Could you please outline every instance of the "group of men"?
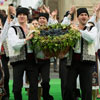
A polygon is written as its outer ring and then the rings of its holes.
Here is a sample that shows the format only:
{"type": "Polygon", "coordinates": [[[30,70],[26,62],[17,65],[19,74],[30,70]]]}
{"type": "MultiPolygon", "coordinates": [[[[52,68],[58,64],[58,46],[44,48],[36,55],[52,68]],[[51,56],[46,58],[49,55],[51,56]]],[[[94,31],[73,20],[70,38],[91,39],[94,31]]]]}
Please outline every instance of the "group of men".
{"type": "MultiPolygon", "coordinates": [[[[16,10],[16,18],[12,19],[10,18],[8,18],[12,16],[10,15],[9,17],[9,14],[7,20],[1,33],[1,42],[2,44],[5,40],[6,38],[6,34],[8,37],[6,42],[9,55],[9,60],[11,64],[13,67],[13,87],[14,99],[17,100],[22,100],[22,94],[21,94],[23,83],[23,75],[25,70],[26,70],[28,79],[30,84],[29,93],[29,100],[38,100],[38,77],[39,73],[41,73],[42,81],[41,86],[42,84],[43,90],[43,99],[46,100],[48,97],[48,100],[53,100],[53,98],[49,93],[50,86],[49,83],[50,79],[49,77],[50,67],[50,63],[49,59],[45,59],[43,55],[43,59],[41,59],[40,60],[39,55],[41,56],[41,54],[37,54],[38,55],[37,59],[35,56],[34,51],[30,49],[31,44],[30,39],[34,38],[32,34],[28,36],[29,31],[28,20],[29,11],[27,8],[21,7],[16,10]],[[10,19],[10,21],[8,20],[10,19]]],[[[38,18],[39,24],[40,26],[45,25],[47,25],[48,19],[49,18],[49,14],[45,13],[40,13],[39,16],[39,20],[38,18]]],[[[5,96],[4,100],[9,100],[9,95],[5,95],[4,98],[5,96]]],[[[11,4],[10,6],[12,7],[12,12],[14,11],[13,15],[15,18],[15,11],[11,4]]],[[[4,48],[5,52],[7,51],[4,48]]],[[[41,51],[39,52],[41,53],[41,51]]],[[[7,89],[6,91],[8,91],[7,89]]]]}
{"type": "MultiPolygon", "coordinates": [[[[9,60],[12,66],[13,70],[13,87],[14,99],[17,100],[22,100],[22,96],[21,92],[22,92],[23,81],[23,77],[24,71],[26,71],[29,82],[29,89],[28,100],[38,100],[38,77],[40,72],[41,74],[42,81],[41,85],[43,89],[43,100],[54,100],[53,96],[51,96],[49,92],[50,88],[50,83],[49,85],[50,79],[50,59],[46,57],[45,56],[41,50],[37,50],[40,48],[37,48],[33,51],[34,50],[30,49],[31,45],[32,45],[30,39],[34,38],[33,34],[28,35],[29,31],[28,19],[29,11],[27,8],[21,7],[17,8],[16,12],[12,6],[11,4],[10,6],[13,10],[9,14],[6,22],[2,30],[0,38],[0,44],[4,43],[6,39],[6,48],[4,47],[4,51],[9,53],[9,60]],[[14,18],[15,19],[11,19],[11,14],[14,18]]],[[[61,59],[60,60],[60,75],[61,81],[62,99],[65,100],[75,100],[77,99],[76,88],[76,80],[78,75],[79,75],[80,81],[80,85],[82,96],[82,100],[92,100],[92,74],[93,66],[95,66],[96,59],[95,52],[97,52],[98,38],[98,31],[93,21],[89,20],[89,14],[86,8],[79,8],[77,11],[77,21],[72,23],[71,18],[72,14],[75,14],[75,10],[72,6],[72,8],[62,22],[62,24],[72,24],[74,29],[76,29],[80,31],[81,36],[80,40],[78,40],[74,48],[71,48],[68,54],[68,55],[61,59]]],[[[39,27],[46,25],[48,25],[49,15],[48,13],[40,13],[38,19],[39,27]]],[[[9,96],[8,94],[4,100],[9,100],[9,96]]],[[[95,12],[99,11],[100,7],[99,6],[95,12]]],[[[3,65],[5,63],[5,59],[4,61],[1,59],[3,65]]],[[[5,91],[10,91],[8,90],[7,90],[5,91]]],[[[4,44],[2,45],[5,46],[4,44]]]]}

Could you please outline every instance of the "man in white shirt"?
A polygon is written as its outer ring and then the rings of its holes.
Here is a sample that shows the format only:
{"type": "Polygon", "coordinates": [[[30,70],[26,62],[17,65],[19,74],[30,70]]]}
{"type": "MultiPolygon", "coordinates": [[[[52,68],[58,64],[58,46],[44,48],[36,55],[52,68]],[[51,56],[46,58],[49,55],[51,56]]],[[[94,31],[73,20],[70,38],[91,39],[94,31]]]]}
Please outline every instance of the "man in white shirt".
{"type": "Polygon", "coordinates": [[[94,27],[91,29],[89,29],[88,24],[87,26],[86,24],[89,18],[89,16],[88,12],[86,8],[79,8],[77,11],[77,18],[79,23],[77,28],[80,32],[81,36],[81,38],[77,43],[73,51],[73,53],[71,67],[69,67],[68,75],[68,79],[67,79],[68,81],[66,85],[66,91],[64,95],[64,100],[73,100],[77,99],[75,97],[74,88],[78,74],[80,78],[80,83],[82,94],[82,100],[92,100],[92,70],[96,60],[95,57],[95,41],[97,37],[97,31],[96,27],[94,27]],[[86,28],[84,27],[86,26],[86,28]]]}
{"type": "Polygon", "coordinates": [[[18,23],[17,23],[8,30],[8,34],[9,50],[9,58],[11,63],[13,67],[13,87],[14,99],[17,100],[22,100],[22,94],[21,94],[23,83],[23,76],[25,69],[29,80],[30,87],[29,88],[29,99],[27,100],[38,100],[38,96],[37,94],[38,90],[37,85],[38,87],[38,83],[36,82],[38,79],[38,78],[34,76],[38,74],[39,73],[36,73],[35,69],[36,69],[34,57],[33,51],[30,48],[31,42],[30,44],[30,39],[32,39],[33,35],[28,35],[29,31],[29,29],[27,23],[29,11],[27,8],[21,7],[17,9],[17,11],[16,15],[18,19],[18,23]]]}
{"type": "MultiPolygon", "coordinates": [[[[41,85],[43,89],[42,95],[43,93],[42,97],[43,95],[43,100],[54,100],[53,96],[51,96],[49,92],[50,92],[50,83],[49,85],[50,79],[50,59],[44,55],[43,51],[39,50],[38,51],[38,47],[35,51],[36,51],[37,66],[37,70],[39,74],[40,72],[42,79],[41,85]]],[[[40,26],[41,27],[48,25],[48,21],[49,15],[48,13],[41,13],[40,12],[38,21],[40,26]]]]}
{"type": "MultiPolygon", "coordinates": [[[[67,83],[69,80],[67,79],[68,75],[69,72],[67,71],[69,71],[68,68],[68,67],[72,66],[69,64],[72,62],[68,62],[68,60],[70,57],[68,59],[68,54],[69,56],[72,51],[70,49],[70,52],[66,54],[64,58],[60,59],[59,70],[59,74],[61,81],[61,86],[62,100],[64,100],[65,96],[66,88],[65,87],[67,83]]],[[[75,23],[76,21],[75,20],[76,14],[75,16],[76,12],[75,14],[76,10],[75,6],[72,6],[69,12],[68,10],[64,16],[64,19],[63,19],[61,24],[70,25],[73,23],[71,22],[75,23]]],[[[76,85],[74,90],[75,92],[76,98],[80,97],[80,92],[77,88],[76,90],[76,85]]]]}
{"type": "Polygon", "coordinates": [[[99,82],[99,86],[98,86],[98,84],[93,86],[93,91],[94,91],[94,94],[93,94],[93,100],[96,100],[96,98],[100,98],[99,89],[97,87],[99,87],[100,86],[100,77],[99,77],[100,76],[100,63],[99,62],[100,62],[100,4],[97,4],[97,5],[94,10],[93,16],[88,20],[92,22],[95,23],[96,27],[97,27],[97,31],[98,31],[98,43],[96,47],[97,48],[96,54],[97,54],[97,62],[96,63],[97,63],[97,67],[98,67],[98,73],[99,75],[98,75],[98,82],[99,82]],[[98,89],[98,90],[97,89],[98,89]],[[96,91],[97,90],[97,91],[96,91]]]}
{"type": "Polygon", "coordinates": [[[4,53],[0,56],[2,56],[1,59],[3,67],[4,73],[4,86],[6,93],[7,94],[2,97],[2,100],[8,100],[10,96],[9,89],[9,76],[10,78],[8,63],[9,59],[8,58],[9,53],[8,55],[8,48],[7,44],[9,44],[7,42],[8,30],[10,26],[15,24],[16,22],[16,18],[14,18],[14,21],[11,17],[12,13],[14,17],[16,15],[16,11],[14,6],[12,5],[14,4],[9,4],[8,9],[8,15],[5,23],[2,29],[0,36],[0,48],[1,50],[1,46],[2,44],[2,49],[4,53]]]}

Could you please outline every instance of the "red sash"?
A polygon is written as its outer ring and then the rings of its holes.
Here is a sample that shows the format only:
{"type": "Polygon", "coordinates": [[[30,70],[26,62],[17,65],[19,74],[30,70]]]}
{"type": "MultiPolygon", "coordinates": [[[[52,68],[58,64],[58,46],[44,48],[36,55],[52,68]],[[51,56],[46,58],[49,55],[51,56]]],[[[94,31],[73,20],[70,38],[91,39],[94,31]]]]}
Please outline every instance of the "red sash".
{"type": "Polygon", "coordinates": [[[1,52],[4,52],[4,48],[2,44],[1,48],[1,52]]]}
{"type": "Polygon", "coordinates": [[[2,44],[1,48],[1,52],[0,55],[1,53],[0,58],[1,60],[1,55],[4,54],[4,48],[2,44]]]}

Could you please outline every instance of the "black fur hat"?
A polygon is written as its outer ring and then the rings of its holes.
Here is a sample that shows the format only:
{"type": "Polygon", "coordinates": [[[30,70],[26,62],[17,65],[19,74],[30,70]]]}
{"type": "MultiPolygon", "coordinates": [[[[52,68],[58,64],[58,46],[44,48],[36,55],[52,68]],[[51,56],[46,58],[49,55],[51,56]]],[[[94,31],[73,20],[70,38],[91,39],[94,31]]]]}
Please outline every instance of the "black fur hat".
{"type": "Polygon", "coordinates": [[[28,18],[29,13],[29,9],[24,7],[19,7],[16,11],[16,16],[17,16],[22,13],[23,14],[27,15],[28,18]]]}
{"type": "Polygon", "coordinates": [[[89,15],[89,14],[86,8],[79,8],[77,11],[77,17],[82,13],[87,13],[88,17],[89,15]]]}
{"type": "Polygon", "coordinates": [[[40,12],[39,17],[45,17],[47,20],[47,22],[49,18],[49,14],[47,13],[41,13],[40,12]]]}

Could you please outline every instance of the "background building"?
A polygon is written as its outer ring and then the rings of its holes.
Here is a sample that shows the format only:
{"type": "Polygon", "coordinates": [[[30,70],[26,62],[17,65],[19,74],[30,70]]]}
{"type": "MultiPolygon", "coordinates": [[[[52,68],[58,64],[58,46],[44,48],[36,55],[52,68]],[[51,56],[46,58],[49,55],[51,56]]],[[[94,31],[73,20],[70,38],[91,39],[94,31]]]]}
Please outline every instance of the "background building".
{"type": "Polygon", "coordinates": [[[92,15],[94,6],[99,3],[100,3],[100,0],[44,0],[45,4],[49,6],[50,6],[51,10],[58,9],[59,13],[59,19],[61,20],[66,12],[67,11],[71,8],[72,5],[75,5],[77,7],[75,8],[86,7],[87,8],[90,14],[91,15],[92,15]]]}
{"type": "MultiPolygon", "coordinates": [[[[90,14],[91,15],[92,15],[94,6],[98,3],[100,3],[100,0],[43,0],[43,2],[45,5],[50,7],[51,11],[56,10],[54,9],[58,9],[59,19],[60,20],[61,20],[66,12],[67,11],[71,8],[72,5],[75,5],[76,7],[77,8],[82,7],[86,7],[88,10],[90,14]]],[[[8,5],[8,4],[12,2],[15,6],[19,6],[17,5],[21,4],[21,0],[8,0],[3,4],[5,5],[0,5],[0,9],[7,9],[8,5]]],[[[24,3],[29,4],[29,2],[35,1],[36,3],[36,0],[23,0],[23,2],[26,1],[28,1],[24,3]]]]}

